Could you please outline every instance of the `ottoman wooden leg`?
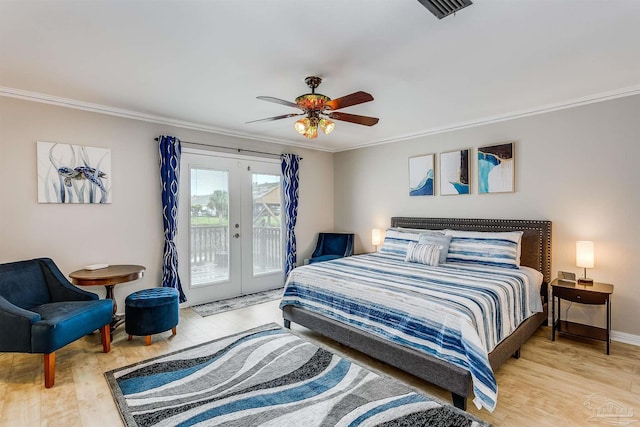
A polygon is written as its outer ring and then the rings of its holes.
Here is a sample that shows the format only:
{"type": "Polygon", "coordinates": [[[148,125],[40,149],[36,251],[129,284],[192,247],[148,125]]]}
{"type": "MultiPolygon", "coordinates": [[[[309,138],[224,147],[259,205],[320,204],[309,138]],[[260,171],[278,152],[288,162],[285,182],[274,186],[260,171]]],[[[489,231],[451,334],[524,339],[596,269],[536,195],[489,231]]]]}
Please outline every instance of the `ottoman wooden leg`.
{"type": "Polygon", "coordinates": [[[126,340],[130,341],[134,338],[133,337],[132,335],[128,335],[128,339],[126,340]]]}
{"type": "Polygon", "coordinates": [[[152,339],[151,335],[147,335],[145,338],[145,345],[147,346],[151,345],[152,339]]]}
{"type": "Polygon", "coordinates": [[[174,326],[172,329],[172,335],[174,335],[174,337],[177,333],[177,327],[174,326]]]}

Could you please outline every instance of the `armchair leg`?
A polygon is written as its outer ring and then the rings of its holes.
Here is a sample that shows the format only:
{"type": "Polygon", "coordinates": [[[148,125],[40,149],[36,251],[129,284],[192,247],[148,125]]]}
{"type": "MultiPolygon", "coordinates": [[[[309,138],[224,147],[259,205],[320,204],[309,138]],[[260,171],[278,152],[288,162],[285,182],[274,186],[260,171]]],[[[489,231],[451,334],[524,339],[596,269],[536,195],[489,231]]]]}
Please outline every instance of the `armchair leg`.
{"type": "Polygon", "coordinates": [[[45,388],[50,388],[54,385],[55,377],[55,352],[47,354],[44,354],[44,372],[45,388]]]}
{"type": "Polygon", "coordinates": [[[111,341],[110,330],[110,324],[106,324],[100,329],[101,333],[101,339],[103,348],[103,352],[106,353],[110,352],[110,345],[111,341]]]}

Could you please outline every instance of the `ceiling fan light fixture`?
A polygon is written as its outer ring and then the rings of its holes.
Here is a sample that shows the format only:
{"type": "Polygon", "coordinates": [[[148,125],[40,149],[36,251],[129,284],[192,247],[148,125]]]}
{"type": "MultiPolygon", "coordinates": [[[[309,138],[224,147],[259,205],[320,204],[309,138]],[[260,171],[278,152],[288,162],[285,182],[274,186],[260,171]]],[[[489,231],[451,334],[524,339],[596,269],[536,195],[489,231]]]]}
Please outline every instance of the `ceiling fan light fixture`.
{"type": "Polygon", "coordinates": [[[304,135],[310,125],[310,122],[309,118],[304,118],[300,119],[294,123],[294,128],[299,134],[304,135]]]}
{"type": "Polygon", "coordinates": [[[328,135],[329,134],[333,131],[335,127],[335,123],[329,119],[323,118],[319,120],[319,125],[324,134],[328,135]]]}
{"type": "Polygon", "coordinates": [[[318,134],[318,127],[316,126],[310,125],[304,134],[305,137],[309,139],[313,139],[317,138],[318,134]]]}

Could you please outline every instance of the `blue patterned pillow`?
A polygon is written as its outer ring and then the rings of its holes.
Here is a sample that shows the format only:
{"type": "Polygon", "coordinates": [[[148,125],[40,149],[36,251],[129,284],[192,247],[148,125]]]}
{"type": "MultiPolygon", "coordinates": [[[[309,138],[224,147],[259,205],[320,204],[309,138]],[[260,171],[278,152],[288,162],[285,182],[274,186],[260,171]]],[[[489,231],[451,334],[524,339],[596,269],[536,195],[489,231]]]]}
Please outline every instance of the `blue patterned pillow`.
{"type": "Polygon", "coordinates": [[[442,247],[438,245],[434,245],[422,244],[414,242],[409,242],[405,261],[409,262],[420,263],[431,266],[436,266],[439,264],[439,260],[442,247]]]}
{"type": "Polygon", "coordinates": [[[427,230],[404,228],[390,228],[386,230],[384,242],[379,251],[381,253],[392,254],[406,257],[407,249],[409,242],[418,242],[420,235],[427,230]]]}
{"type": "Polygon", "coordinates": [[[445,230],[445,234],[452,237],[446,261],[451,262],[469,263],[500,267],[518,269],[520,262],[520,247],[522,235],[522,231],[506,232],[481,232],[450,230],[445,230]]]}
{"type": "Polygon", "coordinates": [[[428,232],[423,232],[420,236],[418,243],[422,244],[439,246],[441,247],[440,254],[439,263],[445,263],[446,261],[452,236],[446,235],[442,232],[426,231],[428,232]]]}

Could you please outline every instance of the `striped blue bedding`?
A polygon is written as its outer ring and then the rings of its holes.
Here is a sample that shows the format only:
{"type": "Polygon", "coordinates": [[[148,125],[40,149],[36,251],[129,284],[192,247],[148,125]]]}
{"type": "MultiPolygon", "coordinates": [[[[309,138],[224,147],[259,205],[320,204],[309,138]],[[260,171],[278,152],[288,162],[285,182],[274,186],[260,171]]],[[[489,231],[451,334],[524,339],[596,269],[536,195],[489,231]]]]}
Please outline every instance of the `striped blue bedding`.
{"type": "Polygon", "coordinates": [[[496,407],[497,385],[487,354],[536,310],[537,305],[529,301],[539,293],[531,291],[528,276],[520,270],[476,265],[447,263],[434,267],[422,264],[404,262],[404,258],[391,254],[376,253],[345,258],[296,268],[289,274],[280,306],[294,305],[356,327],[376,336],[432,355],[470,371],[473,381],[474,403],[491,411],[496,407]]]}

